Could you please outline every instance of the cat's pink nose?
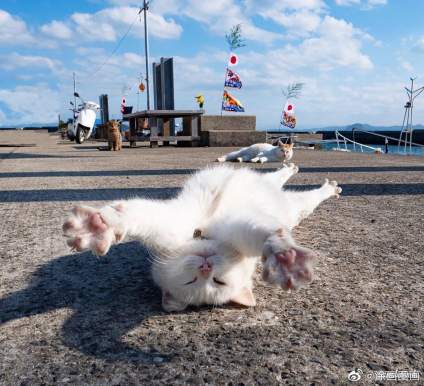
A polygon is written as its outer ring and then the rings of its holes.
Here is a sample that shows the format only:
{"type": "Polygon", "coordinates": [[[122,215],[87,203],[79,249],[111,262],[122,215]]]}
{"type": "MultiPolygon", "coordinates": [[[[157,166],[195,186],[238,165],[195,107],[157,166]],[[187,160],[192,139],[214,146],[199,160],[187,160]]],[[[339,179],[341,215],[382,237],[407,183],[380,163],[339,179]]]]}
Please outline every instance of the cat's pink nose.
{"type": "Polygon", "coordinates": [[[199,268],[199,270],[202,276],[206,278],[209,276],[212,270],[212,265],[208,262],[206,261],[205,260],[199,268]]]}

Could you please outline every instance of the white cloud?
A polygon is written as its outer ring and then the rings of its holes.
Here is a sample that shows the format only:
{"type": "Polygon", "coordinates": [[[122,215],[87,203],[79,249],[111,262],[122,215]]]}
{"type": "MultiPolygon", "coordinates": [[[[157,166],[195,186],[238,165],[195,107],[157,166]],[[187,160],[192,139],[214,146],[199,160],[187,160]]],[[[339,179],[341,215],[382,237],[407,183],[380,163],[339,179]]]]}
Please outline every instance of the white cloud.
{"type": "Polygon", "coordinates": [[[320,11],[326,8],[325,2],[322,0],[261,0],[260,3],[255,0],[244,0],[244,3],[249,10],[257,10],[259,14],[262,11],[266,9],[283,10],[290,10],[299,11],[303,10],[316,11],[320,11]]]}
{"type": "Polygon", "coordinates": [[[352,6],[356,5],[361,7],[360,8],[363,10],[369,10],[374,8],[374,7],[386,5],[387,4],[387,0],[335,0],[335,3],[340,6],[352,6]]]}
{"type": "Polygon", "coordinates": [[[321,17],[317,13],[304,10],[305,11],[296,12],[292,13],[276,12],[274,10],[268,9],[260,14],[265,18],[270,19],[286,28],[288,31],[288,38],[290,35],[297,36],[305,36],[311,32],[316,30],[320,23],[321,17]]]}
{"type": "Polygon", "coordinates": [[[64,23],[60,21],[53,20],[53,21],[49,23],[44,25],[40,28],[43,33],[52,37],[55,38],[67,40],[71,38],[72,36],[72,32],[70,28],[64,23]]]}
{"type": "Polygon", "coordinates": [[[361,51],[361,32],[354,28],[353,25],[343,20],[336,19],[330,16],[325,16],[323,20],[317,29],[315,36],[304,39],[300,44],[296,45],[289,44],[282,48],[272,50],[264,55],[256,54],[257,58],[262,61],[263,65],[268,66],[268,74],[281,72],[281,68],[288,69],[304,69],[309,71],[314,70],[322,70],[326,71],[344,67],[348,67],[356,69],[365,70],[371,69],[373,65],[370,58],[361,51]]]}
{"type": "Polygon", "coordinates": [[[402,68],[409,73],[413,73],[414,72],[414,68],[412,64],[408,61],[404,59],[400,58],[399,57],[399,62],[402,68]]]}
{"type": "Polygon", "coordinates": [[[362,3],[361,2],[361,0],[335,0],[335,2],[337,5],[344,6],[349,6],[362,3]]]}
{"type": "Polygon", "coordinates": [[[417,39],[417,40],[413,45],[414,50],[421,52],[424,52],[424,35],[417,39]]]}
{"type": "MultiPolygon", "coordinates": [[[[138,13],[139,9],[135,7],[124,6],[120,7],[114,7],[106,8],[93,14],[85,13],[74,13],[71,17],[74,27],[79,34],[81,39],[87,41],[115,41],[131,27],[131,33],[133,36],[140,37],[144,36],[144,26],[139,20],[138,13]]],[[[173,20],[152,12],[149,12],[149,36],[164,39],[174,39],[179,37],[182,31],[182,27],[173,20]]]]}
{"type": "Polygon", "coordinates": [[[35,42],[35,40],[28,30],[25,22],[18,18],[5,11],[0,9],[0,45],[11,45],[26,44],[30,44],[35,42]]]}
{"type": "Polygon", "coordinates": [[[368,0],[368,6],[374,7],[375,6],[385,5],[387,4],[387,0],[368,0]]]}
{"type": "Polygon", "coordinates": [[[81,39],[87,41],[114,41],[118,38],[114,27],[102,19],[98,14],[78,13],[74,13],[71,17],[71,19],[75,24],[76,31],[79,33],[81,39]]]}
{"type": "Polygon", "coordinates": [[[0,102],[4,103],[12,113],[1,123],[5,124],[45,123],[50,122],[55,122],[60,109],[60,96],[58,92],[51,89],[46,85],[41,84],[32,86],[18,86],[13,89],[0,89],[0,102]]]}
{"type": "Polygon", "coordinates": [[[251,21],[244,13],[242,8],[233,0],[216,0],[208,2],[200,2],[196,0],[188,0],[179,10],[182,14],[208,26],[213,33],[223,35],[232,27],[237,24],[242,24],[243,37],[249,40],[253,40],[266,43],[270,43],[281,38],[281,35],[255,26],[251,21]]]}
{"type": "Polygon", "coordinates": [[[57,71],[61,65],[60,62],[47,57],[34,55],[22,55],[18,53],[14,52],[9,54],[0,56],[0,68],[7,70],[15,70],[21,68],[31,68],[38,67],[42,69],[47,69],[51,71],[57,71]]]}

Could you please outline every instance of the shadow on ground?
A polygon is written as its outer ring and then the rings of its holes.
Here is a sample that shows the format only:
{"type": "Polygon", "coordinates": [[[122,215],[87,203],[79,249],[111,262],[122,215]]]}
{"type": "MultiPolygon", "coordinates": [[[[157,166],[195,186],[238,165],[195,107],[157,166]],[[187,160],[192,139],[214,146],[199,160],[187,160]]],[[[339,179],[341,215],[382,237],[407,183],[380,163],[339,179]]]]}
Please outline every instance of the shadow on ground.
{"type": "MultiPolygon", "coordinates": [[[[155,199],[168,199],[173,197],[178,194],[181,188],[171,187],[149,188],[103,188],[89,189],[85,188],[77,189],[48,189],[20,190],[8,190],[0,191],[0,203],[17,202],[57,202],[62,201],[66,202],[71,201],[104,201],[124,199],[128,199],[136,197],[155,199]]],[[[340,184],[343,190],[342,197],[355,196],[402,195],[420,195],[424,194],[424,183],[389,183],[385,184],[340,184]]],[[[287,190],[303,191],[318,188],[320,185],[295,185],[287,184],[287,190]]]]}
{"type": "Polygon", "coordinates": [[[154,284],[150,276],[149,265],[146,260],[147,251],[138,243],[130,242],[113,247],[106,258],[98,259],[89,252],[62,256],[43,266],[35,272],[27,288],[11,294],[0,300],[0,325],[9,321],[43,313],[62,308],[70,308],[73,312],[72,316],[63,324],[62,334],[65,345],[75,348],[88,355],[115,361],[133,361],[147,363],[154,363],[155,357],[160,356],[162,361],[169,361],[171,356],[149,349],[143,351],[125,344],[120,337],[152,315],[163,314],[160,304],[160,291],[154,284]]]}
{"type": "MultiPolygon", "coordinates": [[[[198,171],[198,169],[183,169],[156,169],[100,170],[74,170],[52,171],[20,172],[6,172],[0,173],[0,178],[12,178],[69,177],[92,177],[115,176],[152,176],[175,175],[189,175],[198,171]]],[[[387,166],[365,167],[345,167],[301,167],[299,173],[365,173],[388,172],[413,172],[424,171],[424,166],[407,165],[405,166],[387,166]]],[[[270,168],[257,168],[256,170],[260,172],[272,172],[279,168],[270,168]]],[[[23,155],[25,156],[21,158],[31,158],[32,154],[24,155],[21,153],[16,156],[23,155]]],[[[41,158],[50,156],[40,154],[41,158]]],[[[60,158],[68,158],[65,156],[60,156],[60,158]]]]}
{"type": "MultiPolygon", "coordinates": [[[[65,159],[70,158],[74,159],[78,158],[78,156],[56,155],[52,154],[30,153],[20,153],[9,152],[7,153],[0,153],[0,160],[11,159],[42,159],[46,158],[61,159],[65,159]]],[[[99,157],[100,156],[96,156],[84,155],[84,157],[95,158],[99,157]]],[[[105,157],[107,156],[102,156],[105,157]]]]}

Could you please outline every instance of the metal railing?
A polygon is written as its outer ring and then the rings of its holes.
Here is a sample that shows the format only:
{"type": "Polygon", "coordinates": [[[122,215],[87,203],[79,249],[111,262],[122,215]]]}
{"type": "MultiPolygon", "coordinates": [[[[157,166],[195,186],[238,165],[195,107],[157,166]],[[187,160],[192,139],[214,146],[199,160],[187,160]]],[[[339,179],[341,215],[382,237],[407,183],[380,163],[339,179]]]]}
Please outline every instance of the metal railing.
{"type": "Polygon", "coordinates": [[[399,138],[392,137],[390,136],[377,133],[368,131],[361,129],[354,128],[352,131],[353,136],[353,140],[355,140],[355,132],[360,132],[375,136],[380,137],[385,139],[385,144],[386,144],[390,143],[387,141],[391,140],[398,143],[398,151],[400,154],[400,144],[403,142],[405,144],[405,148],[404,152],[406,153],[407,145],[409,145],[410,150],[410,154],[412,151],[411,149],[412,145],[424,148],[424,145],[416,143],[411,141],[403,140],[399,138]]]}
{"type": "Polygon", "coordinates": [[[382,152],[381,148],[377,148],[367,145],[362,144],[346,137],[336,130],[335,133],[337,145],[337,150],[342,150],[340,146],[340,142],[344,142],[345,151],[349,151],[348,146],[347,148],[347,143],[352,143],[354,148],[354,151],[356,151],[356,146],[358,146],[362,153],[364,148],[372,150],[374,152],[382,152]]]}

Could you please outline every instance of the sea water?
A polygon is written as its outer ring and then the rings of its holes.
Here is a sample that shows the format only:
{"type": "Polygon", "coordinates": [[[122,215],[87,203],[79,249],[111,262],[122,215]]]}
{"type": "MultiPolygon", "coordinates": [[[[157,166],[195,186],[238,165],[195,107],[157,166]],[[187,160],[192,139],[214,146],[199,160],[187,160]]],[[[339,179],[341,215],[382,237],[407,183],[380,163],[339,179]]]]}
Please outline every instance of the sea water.
{"type": "MultiPolygon", "coordinates": [[[[409,147],[407,145],[405,154],[405,146],[388,145],[388,154],[417,155],[424,155],[424,147],[416,146],[409,147]]],[[[357,152],[361,152],[361,146],[357,145],[355,146],[349,142],[346,146],[342,140],[340,143],[340,149],[343,150],[347,149],[348,151],[357,152]]],[[[332,150],[338,148],[336,141],[332,142],[327,141],[319,143],[322,150],[332,150]]],[[[368,145],[375,149],[379,148],[384,154],[385,150],[385,145],[378,145],[368,145]]],[[[362,151],[366,153],[373,153],[374,150],[366,147],[362,147],[362,151]]]]}

